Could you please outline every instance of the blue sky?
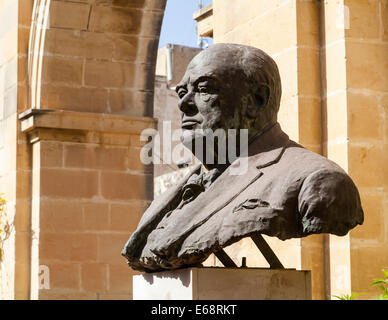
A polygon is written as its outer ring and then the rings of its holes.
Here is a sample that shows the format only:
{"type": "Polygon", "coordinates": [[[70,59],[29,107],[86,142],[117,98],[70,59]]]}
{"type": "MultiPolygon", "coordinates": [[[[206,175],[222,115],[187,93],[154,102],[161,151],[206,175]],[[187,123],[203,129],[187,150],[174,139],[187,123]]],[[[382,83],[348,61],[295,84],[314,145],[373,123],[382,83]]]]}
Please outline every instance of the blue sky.
{"type": "MultiPolygon", "coordinates": [[[[196,22],[192,18],[194,12],[198,10],[198,0],[167,0],[165,14],[163,20],[159,43],[159,47],[162,47],[169,43],[193,47],[197,47],[196,22]]],[[[213,0],[202,0],[203,6],[210,4],[213,0]]]]}

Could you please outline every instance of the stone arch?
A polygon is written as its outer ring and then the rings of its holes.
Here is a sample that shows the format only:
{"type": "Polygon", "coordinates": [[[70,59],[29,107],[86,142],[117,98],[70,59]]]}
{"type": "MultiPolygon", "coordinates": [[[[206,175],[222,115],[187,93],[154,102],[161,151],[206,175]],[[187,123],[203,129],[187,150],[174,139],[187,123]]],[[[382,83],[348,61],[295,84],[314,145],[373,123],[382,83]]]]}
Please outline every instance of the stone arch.
{"type": "Polygon", "coordinates": [[[153,176],[151,170],[140,163],[138,155],[141,145],[139,138],[142,129],[154,126],[153,107],[154,74],[159,36],[166,0],[19,0],[18,37],[19,72],[18,77],[17,110],[19,117],[17,138],[12,143],[17,146],[17,159],[27,159],[17,164],[16,184],[26,187],[17,197],[16,217],[24,222],[16,225],[16,236],[24,240],[16,242],[15,255],[14,294],[17,299],[78,299],[131,298],[131,271],[120,254],[121,249],[152,197],[153,176]],[[50,270],[50,289],[41,291],[39,287],[39,270],[42,265],[50,270]]]}
{"type": "Polygon", "coordinates": [[[136,116],[152,116],[153,91],[155,62],[159,36],[166,0],[35,0],[33,10],[29,45],[28,64],[28,74],[29,88],[26,108],[70,110],[74,111],[131,115],[136,116]]]}

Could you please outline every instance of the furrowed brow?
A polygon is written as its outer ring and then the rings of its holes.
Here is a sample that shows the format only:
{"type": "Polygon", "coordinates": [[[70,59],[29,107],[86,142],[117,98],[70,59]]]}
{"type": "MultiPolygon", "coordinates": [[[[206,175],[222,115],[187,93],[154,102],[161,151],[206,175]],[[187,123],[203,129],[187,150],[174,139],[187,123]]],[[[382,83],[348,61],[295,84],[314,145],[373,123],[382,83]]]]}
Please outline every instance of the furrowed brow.
{"type": "Polygon", "coordinates": [[[208,76],[204,75],[206,76],[201,76],[196,79],[193,83],[194,86],[198,85],[198,83],[207,81],[216,82],[217,80],[211,76],[208,76]]]}
{"type": "Polygon", "coordinates": [[[181,85],[178,84],[175,88],[175,92],[178,93],[178,91],[182,88],[187,89],[187,86],[184,84],[179,84],[181,85]]]}

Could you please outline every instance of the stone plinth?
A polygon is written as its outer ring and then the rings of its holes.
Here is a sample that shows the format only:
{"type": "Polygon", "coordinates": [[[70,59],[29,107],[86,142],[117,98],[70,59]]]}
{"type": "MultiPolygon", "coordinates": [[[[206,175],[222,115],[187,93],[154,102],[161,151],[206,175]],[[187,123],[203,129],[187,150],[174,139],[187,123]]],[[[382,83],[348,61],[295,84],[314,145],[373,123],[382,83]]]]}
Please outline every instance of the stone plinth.
{"type": "Polygon", "coordinates": [[[291,269],[238,268],[227,268],[205,267],[203,268],[191,268],[138,275],[133,276],[133,300],[140,300],[254,300],[311,300],[311,272],[291,269]]]}

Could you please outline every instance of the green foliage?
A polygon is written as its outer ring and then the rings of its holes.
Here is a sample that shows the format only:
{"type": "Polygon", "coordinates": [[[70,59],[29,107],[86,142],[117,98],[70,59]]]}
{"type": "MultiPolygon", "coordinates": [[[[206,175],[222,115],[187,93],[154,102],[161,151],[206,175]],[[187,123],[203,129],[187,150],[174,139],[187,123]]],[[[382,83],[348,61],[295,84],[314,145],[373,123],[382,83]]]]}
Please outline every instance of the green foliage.
{"type": "Polygon", "coordinates": [[[380,288],[382,292],[378,297],[375,298],[378,300],[388,300],[388,269],[383,269],[382,271],[384,275],[385,278],[383,278],[375,279],[371,285],[372,286],[374,286],[380,288]]]}
{"type": "Polygon", "coordinates": [[[332,296],[340,300],[356,300],[354,299],[360,295],[365,294],[362,292],[360,293],[352,293],[349,295],[350,294],[345,294],[341,296],[334,295],[332,296]]]}
{"type": "MultiPolygon", "coordinates": [[[[374,280],[371,285],[379,288],[382,290],[382,294],[376,297],[375,299],[380,300],[388,300],[388,269],[383,269],[382,271],[384,275],[385,278],[379,278],[374,280]]],[[[353,300],[360,295],[365,294],[363,293],[353,293],[349,294],[345,294],[340,296],[334,295],[332,296],[340,300],[353,300]]]]}

